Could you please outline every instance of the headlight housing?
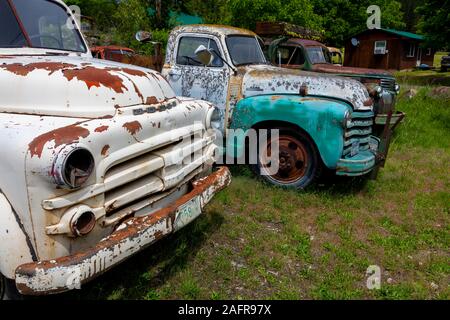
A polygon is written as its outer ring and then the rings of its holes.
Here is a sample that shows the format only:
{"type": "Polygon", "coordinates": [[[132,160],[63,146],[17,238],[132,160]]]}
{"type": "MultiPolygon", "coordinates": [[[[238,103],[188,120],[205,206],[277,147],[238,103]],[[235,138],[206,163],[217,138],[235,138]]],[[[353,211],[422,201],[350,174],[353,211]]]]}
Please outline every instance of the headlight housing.
{"type": "Polygon", "coordinates": [[[397,95],[400,93],[401,88],[399,84],[397,82],[395,85],[395,91],[397,95]]]}
{"type": "Polygon", "coordinates": [[[224,118],[222,110],[219,109],[215,107],[209,114],[208,117],[209,128],[222,132],[224,131],[224,118]]]}
{"type": "Polygon", "coordinates": [[[93,156],[90,151],[84,148],[70,148],[70,150],[64,149],[58,154],[53,167],[53,175],[56,185],[70,189],[76,189],[81,187],[88,181],[93,171],[94,171],[95,163],[93,156]]]}

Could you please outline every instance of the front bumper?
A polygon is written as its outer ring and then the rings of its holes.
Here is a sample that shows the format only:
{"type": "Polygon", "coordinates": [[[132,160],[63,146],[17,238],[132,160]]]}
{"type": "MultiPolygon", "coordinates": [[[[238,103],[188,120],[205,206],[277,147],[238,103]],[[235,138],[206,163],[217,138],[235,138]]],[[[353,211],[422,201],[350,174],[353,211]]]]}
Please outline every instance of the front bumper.
{"type": "MultiPolygon", "coordinates": [[[[397,112],[392,114],[390,121],[390,124],[392,131],[403,121],[406,116],[406,114],[402,112],[398,111],[397,112]]],[[[383,126],[384,127],[387,123],[389,116],[388,114],[378,114],[375,119],[375,124],[379,126],[383,126]]]]}
{"type": "Polygon", "coordinates": [[[370,173],[376,166],[377,157],[377,153],[380,147],[380,140],[374,137],[371,137],[371,146],[369,150],[361,151],[353,157],[350,156],[339,160],[337,166],[336,170],[336,174],[340,176],[351,176],[349,177],[361,176],[370,173]]]}
{"type": "Polygon", "coordinates": [[[19,266],[16,270],[16,286],[20,293],[26,295],[39,295],[59,293],[77,288],[120,263],[141,250],[167,235],[177,231],[194,220],[196,216],[192,214],[192,220],[184,215],[181,224],[178,218],[181,209],[191,202],[198,203],[199,209],[203,209],[206,204],[210,202],[214,195],[230,184],[231,180],[231,174],[227,168],[221,167],[217,171],[205,178],[192,182],[192,191],[182,197],[170,206],[148,216],[134,218],[127,221],[108,237],[102,240],[94,247],[85,251],[53,260],[35,262],[19,266]]]}

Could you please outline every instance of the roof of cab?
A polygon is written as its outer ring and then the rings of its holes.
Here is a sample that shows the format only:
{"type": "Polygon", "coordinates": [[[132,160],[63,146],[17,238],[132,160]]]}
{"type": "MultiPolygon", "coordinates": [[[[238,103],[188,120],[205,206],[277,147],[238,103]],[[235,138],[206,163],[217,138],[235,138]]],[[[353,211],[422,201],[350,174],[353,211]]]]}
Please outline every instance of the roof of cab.
{"type": "Polygon", "coordinates": [[[253,32],[248,30],[230,26],[223,25],[201,24],[195,24],[193,25],[185,25],[177,27],[175,30],[179,31],[181,30],[184,32],[201,33],[219,35],[217,34],[224,35],[238,35],[253,36],[257,35],[253,32]]]}

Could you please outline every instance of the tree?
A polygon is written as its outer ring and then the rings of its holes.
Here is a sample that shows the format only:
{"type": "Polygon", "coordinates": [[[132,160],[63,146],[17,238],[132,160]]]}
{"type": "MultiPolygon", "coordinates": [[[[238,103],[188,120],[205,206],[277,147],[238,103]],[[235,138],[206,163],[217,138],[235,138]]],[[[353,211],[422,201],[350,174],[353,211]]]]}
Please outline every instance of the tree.
{"type": "Polygon", "coordinates": [[[427,41],[426,46],[438,49],[442,49],[446,50],[450,49],[450,0],[423,0],[422,4],[415,10],[419,14],[420,18],[418,25],[418,30],[427,37],[427,41]]]}
{"type": "Polygon", "coordinates": [[[254,30],[258,21],[282,21],[297,24],[307,28],[316,29],[320,29],[320,17],[313,12],[313,6],[311,1],[305,0],[229,0],[228,7],[230,11],[230,21],[226,21],[233,25],[249,29],[254,30]]]}
{"type": "Polygon", "coordinates": [[[81,13],[83,16],[87,16],[94,19],[97,30],[106,31],[113,26],[113,22],[111,18],[118,6],[115,0],[66,0],[66,5],[76,5],[81,8],[81,13]]]}
{"type": "Polygon", "coordinates": [[[388,28],[401,29],[405,27],[403,20],[403,13],[401,10],[401,2],[394,0],[330,0],[326,1],[320,0],[313,0],[315,14],[316,13],[322,17],[322,27],[325,31],[324,33],[326,42],[332,45],[338,46],[342,46],[345,40],[351,36],[368,28],[366,24],[368,16],[367,9],[370,5],[378,5],[381,9],[382,14],[381,19],[381,24],[382,28],[388,28]]]}
{"type": "Polygon", "coordinates": [[[406,30],[412,32],[416,32],[417,30],[417,25],[419,18],[419,17],[416,11],[417,5],[423,1],[421,0],[400,0],[402,6],[402,10],[404,13],[404,20],[406,24],[406,30]]]}

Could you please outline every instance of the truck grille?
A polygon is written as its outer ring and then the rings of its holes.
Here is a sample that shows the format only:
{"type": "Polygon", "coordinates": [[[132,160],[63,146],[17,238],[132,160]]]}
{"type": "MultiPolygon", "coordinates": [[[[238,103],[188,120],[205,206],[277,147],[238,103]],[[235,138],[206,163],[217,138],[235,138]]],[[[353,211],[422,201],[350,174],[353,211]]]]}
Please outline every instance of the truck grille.
{"type": "Polygon", "coordinates": [[[372,128],[374,121],[374,114],[370,110],[365,112],[356,112],[352,113],[352,120],[347,124],[347,128],[344,135],[344,148],[343,157],[350,156],[352,152],[352,148],[355,144],[359,146],[359,151],[364,151],[369,150],[370,137],[372,133],[372,128]]]}
{"type": "Polygon", "coordinates": [[[389,79],[383,78],[385,79],[381,79],[381,87],[386,90],[388,91],[395,92],[395,87],[396,83],[395,79],[389,79]]]}
{"type": "Polygon", "coordinates": [[[203,164],[212,156],[210,150],[212,147],[213,137],[202,137],[199,135],[194,135],[189,139],[184,139],[148,153],[126,161],[111,168],[106,172],[104,181],[106,186],[105,201],[106,217],[112,217],[119,213],[125,213],[124,209],[132,207],[139,203],[144,199],[148,200],[150,196],[157,200],[172,189],[178,186],[189,177],[192,173],[198,174],[203,168],[203,164]]]}

